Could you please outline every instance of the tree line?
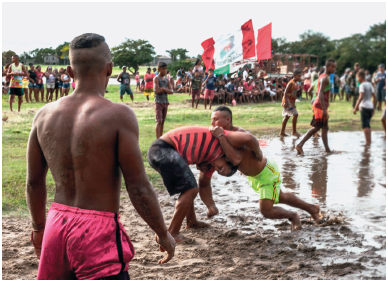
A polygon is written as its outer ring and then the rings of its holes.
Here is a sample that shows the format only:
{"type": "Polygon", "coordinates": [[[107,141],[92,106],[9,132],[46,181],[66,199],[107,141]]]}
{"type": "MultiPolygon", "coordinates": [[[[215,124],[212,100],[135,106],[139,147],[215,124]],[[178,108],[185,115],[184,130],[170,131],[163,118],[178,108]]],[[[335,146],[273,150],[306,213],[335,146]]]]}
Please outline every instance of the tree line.
{"type": "Polygon", "coordinates": [[[276,54],[309,54],[319,56],[319,65],[323,66],[328,58],[334,58],[337,62],[337,72],[342,73],[347,68],[353,68],[354,63],[358,62],[362,67],[373,73],[377,68],[380,63],[385,63],[386,59],[386,22],[370,26],[369,30],[364,34],[359,33],[337,40],[330,40],[330,38],[319,32],[314,32],[309,30],[300,35],[298,41],[288,42],[283,38],[278,38],[272,39],[272,51],[276,54]]]}
{"type": "MultiPolygon", "coordinates": [[[[321,33],[309,30],[301,34],[298,41],[289,42],[282,38],[272,38],[272,52],[275,54],[309,54],[319,56],[319,65],[323,66],[327,58],[334,58],[337,62],[337,69],[340,74],[348,67],[352,67],[356,61],[364,68],[372,72],[376,70],[378,64],[386,62],[386,22],[372,25],[365,34],[358,33],[338,40],[333,40],[321,33]]],[[[115,66],[121,67],[125,64],[130,72],[136,73],[141,65],[148,65],[157,57],[153,46],[149,41],[140,39],[136,40],[130,39],[126,39],[124,42],[112,48],[112,60],[115,66]]],[[[64,64],[64,60],[69,57],[69,42],[65,42],[54,48],[38,48],[31,51],[19,54],[21,61],[31,61],[42,64],[46,55],[57,55],[61,59],[60,64],[64,64]]],[[[188,50],[180,48],[165,51],[170,55],[172,62],[169,67],[170,71],[175,72],[181,65],[187,70],[189,66],[193,66],[195,58],[201,58],[200,54],[194,58],[187,56],[188,50]]],[[[14,52],[10,50],[2,52],[2,61],[3,65],[9,63],[14,52]]]]}

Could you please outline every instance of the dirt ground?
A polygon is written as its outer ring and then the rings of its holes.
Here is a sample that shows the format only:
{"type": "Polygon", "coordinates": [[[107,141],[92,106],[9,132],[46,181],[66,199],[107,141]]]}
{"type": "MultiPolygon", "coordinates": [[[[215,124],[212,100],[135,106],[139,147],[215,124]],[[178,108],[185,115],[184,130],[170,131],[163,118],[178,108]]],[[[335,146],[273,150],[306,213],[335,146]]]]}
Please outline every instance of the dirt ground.
{"type": "MultiPolygon", "coordinates": [[[[353,232],[350,224],[336,212],[323,211],[324,216],[322,225],[317,226],[310,223],[307,213],[299,212],[304,228],[300,231],[291,231],[289,222],[283,220],[271,221],[263,218],[259,212],[258,197],[232,196],[243,189],[239,181],[234,180],[228,181],[216,178],[213,189],[215,198],[220,208],[220,215],[212,219],[206,219],[206,208],[197,196],[196,209],[198,218],[211,223],[211,228],[182,230],[183,234],[192,240],[183,244],[178,245],[174,259],[166,265],[158,265],[157,260],[163,257],[154,241],[154,234],[138,215],[131,204],[126,193],[122,193],[122,199],[120,208],[121,220],[135,247],[136,253],[130,264],[129,272],[132,279],[162,280],[209,279],[386,279],[385,262],[386,237],[373,238],[381,247],[363,245],[364,235],[353,232]],[[240,204],[246,204],[246,208],[237,210],[229,203],[234,201],[240,204]]],[[[27,217],[16,219],[10,216],[4,216],[2,224],[3,237],[2,278],[7,280],[24,279],[36,279],[38,264],[38,260],[34,255],[30,240],[30,222],[27,217]]],[[[156,190],[166,222],[169,223],[173,214],[176,197],[170,197],[165,190],[156,190]]]]}

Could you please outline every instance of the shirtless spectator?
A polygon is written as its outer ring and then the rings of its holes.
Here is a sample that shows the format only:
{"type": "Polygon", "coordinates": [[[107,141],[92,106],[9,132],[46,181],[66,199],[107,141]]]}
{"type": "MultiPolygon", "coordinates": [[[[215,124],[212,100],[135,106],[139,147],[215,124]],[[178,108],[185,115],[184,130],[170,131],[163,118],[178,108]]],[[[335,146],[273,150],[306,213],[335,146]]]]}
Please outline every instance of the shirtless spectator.
{"type": "Polygon", "coordinates": [[[27,175],[26,190],[27,204],[31,214],[33,229],[31,239],[35,249],[35,253],[40,260],[37,278],[45,280],[74,279],[111,279],[118,280],[129,279],[128,264],[134,256],[134,248],[119,219],[121,180],[123,175],[129,197],[136,210],[144,220],[156,233],[156,240],[160,245],[160,250],[169,253],[158,263],[166,263],[174,256],[175,242],[168,232],[155,194],[146,174],[139,145],[139,129],[135,114],[128,106],[114,103],[103,97],[113,68],[110,50],[103,36],[89,33],[74,38],[70,45],[70,66],[66,69],[72,78],[76,77],[77,88],[74,94],[44,106],[35,116],[28,143],[27,154],[27,175]],[[46,219],[46,176],[49,168],[55,181],[55,197],[46,219]]]}

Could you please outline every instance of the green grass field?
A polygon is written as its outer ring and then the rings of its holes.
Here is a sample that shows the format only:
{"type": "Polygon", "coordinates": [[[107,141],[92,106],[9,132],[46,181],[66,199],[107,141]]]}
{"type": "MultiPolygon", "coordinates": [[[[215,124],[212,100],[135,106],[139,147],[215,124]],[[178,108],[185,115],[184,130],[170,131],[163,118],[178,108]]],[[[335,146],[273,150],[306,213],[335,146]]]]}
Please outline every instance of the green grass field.
{"type": "MultiPolygon", "coordinates": [[[[26,149],[28,138],[34,115],[45,103],[23,103],[21,113],[9,112],[8,95],[3,95],[2,107],[3,117],[9,116],[8,121],[4,122],[2,127],[3,145],[2,210],[6,213],[14,212],[19,213],[26,212],[25,188],[26,174],[26,149]]],[[[252,104],[233,107],[233,119],[235,125],[248,129],[259,138],[261,138],[279,134],[282,119],[280,102],[276,103],[252,104]]],[[[155,138],[155,120],[153,102],[147,102],[144,94],[134,94],[135,102],[132,106],[129,96],[125,96],[125,102],[134,109],[138,120],[140,131],[140,146],[148,176],[155,187],[162,187],[162,181],[158,174],[150,168],[146,159],[147,150],[155,138]]],[[[198,110],[192,109],[190,104],[185,101],[191,98],[186,94],[169,95],[170,105],[165,126],[165,131],[182,126],[190,125],[209,126],[211,111],[203,109],[201,103],[198,110]]],[[[330,131],[342,131],[361,130],[360,115],[353,115],[350,103],[343,101],[336,101],[330,105],[330,131]]],[[[310,101],[304,100],[297,104],[299,114],[298,125],[299,131],[303,133],[309,129],[312,114],[310,101]]],[[[105,97],[115,102],[119,102],[119,85],[108,86],[109,93],[105,97]]],[[[52,200],[54,189],[53,179],[49,171],[47,178],[48,198],[52,200]]],[[[372,130],[382,130],[379,111],[371,121],[372,130]]],[[[286,131],[290,134],[291,128],[291,120],[286,131]]],[[[17,102],[13,108],[17,107],[17,102]]]]}
{"type": "MultiPolygon", "coordinates": [[[[140,66],[139,71],[138,69],[140,77],[144,77],[145,74],[148,66],[140,66]]],[[[120,74],[122,70],[122,69],[116,66],[117,67],[113,67],[113,69],[112,76],[116,76],[120,74]]],[[[68,66],[66,65],[52,65],[53,68],[57,68],[59,70],[62,66],[62,68],[66,68],[68,66]]],[[[46,71],[48,65],[42,64],[40,64],[42,71],[46,71]]],[[[35,64],[36,67],[39,64],[35,64]]],[[[131,75],[131,72],[130,73],[131,75]]]]}

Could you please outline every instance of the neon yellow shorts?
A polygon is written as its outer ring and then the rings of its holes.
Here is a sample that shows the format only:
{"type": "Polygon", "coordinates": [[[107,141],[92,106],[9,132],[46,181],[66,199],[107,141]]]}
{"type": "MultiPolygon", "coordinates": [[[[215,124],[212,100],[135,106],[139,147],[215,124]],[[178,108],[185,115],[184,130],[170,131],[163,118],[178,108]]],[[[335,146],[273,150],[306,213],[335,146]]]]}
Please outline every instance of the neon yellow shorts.
{"type": "Polygon", "coordinates": [[[259,199],[268,199],[274,201],[274,204],[277,204],[279,201],[279,197],[281,186],[282,181],[278,166],[275,161],[271,160],[272,159],[267,159],[267,163],[265,168],[257,175],[253,177],[248,176],[249,183],[254,190],[259,194],[259,199]]]}
{"type": "Polygon", "coordinates": [[[145,96],[149,96],[151,94],[154,98],[154,93],[152,88],[147,88],[145,89],[144,90],[144,94],[145,96]]]}

